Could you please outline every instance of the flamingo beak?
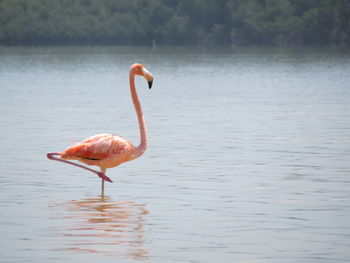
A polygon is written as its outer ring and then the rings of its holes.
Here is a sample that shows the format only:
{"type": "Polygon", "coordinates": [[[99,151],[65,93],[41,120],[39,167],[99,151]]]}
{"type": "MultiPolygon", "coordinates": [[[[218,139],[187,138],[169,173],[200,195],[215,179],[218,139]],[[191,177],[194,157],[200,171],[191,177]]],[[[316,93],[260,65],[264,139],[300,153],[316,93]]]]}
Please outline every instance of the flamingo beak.
{"type": "Polygon", "coordinates": [[[153,84],[153,76],[147,69],[143,67],[142,70],[143,75],[145,78],[147,80],[149,89],[151,89],[151,88],[153,84]]]}
{"type": "Polygon", "coordinates": [[[153,83],[153,79],[150,81],[148,81],[149,89],[151,89],[153,83]]]}

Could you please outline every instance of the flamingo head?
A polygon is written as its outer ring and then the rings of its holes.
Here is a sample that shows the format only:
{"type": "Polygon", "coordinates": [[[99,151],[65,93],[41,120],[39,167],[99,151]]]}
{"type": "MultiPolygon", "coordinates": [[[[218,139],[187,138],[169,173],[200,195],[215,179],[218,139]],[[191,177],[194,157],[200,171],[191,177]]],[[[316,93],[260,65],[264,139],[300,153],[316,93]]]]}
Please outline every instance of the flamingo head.
{"type": "Polygon", "coordinates": [[[151,89],[153,82],[153,76],[142,64],[136,63],[130,67],[130,73],[132,73],[132,72],[137,75],[143,76],[146,80],[148,82],[149,88],[150,89],[151,89]]]}

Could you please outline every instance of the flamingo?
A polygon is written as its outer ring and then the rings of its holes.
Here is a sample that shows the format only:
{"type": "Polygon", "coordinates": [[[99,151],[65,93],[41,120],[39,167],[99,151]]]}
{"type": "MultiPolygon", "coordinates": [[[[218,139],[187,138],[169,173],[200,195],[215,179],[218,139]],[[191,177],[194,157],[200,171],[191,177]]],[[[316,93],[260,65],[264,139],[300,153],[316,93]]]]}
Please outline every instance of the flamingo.
{"type": "Polygon", "coordinates": [[[125,162],[133,160],[141,156],[147,148],[147,126],[142,111],[141,105],[139,101],[135,86],[135,75],[143,76],[147,80],[149,89],[151,89],[153,82],[153,76],[142,64],[136,63],[130,66],[129,74],[130,92],[138,120],[140,133],[140,144],[137,148],[128,140],[120,136],[112,134],[98,134],[90,137],[69,147],[64,152],[56,152],[46,153],[49,159],[66,163],[85,169],[98,175],[102,179],[101,190],[101,195],[104,196],[104,181],[113,183],[110,178],[106,176],[106,169],[109,168],[115,167],[125,162]],[[100,171],[95,170],[88,167],[68,160],[76,160],[88,165],[95,165],[99,167],[100,171]]]}

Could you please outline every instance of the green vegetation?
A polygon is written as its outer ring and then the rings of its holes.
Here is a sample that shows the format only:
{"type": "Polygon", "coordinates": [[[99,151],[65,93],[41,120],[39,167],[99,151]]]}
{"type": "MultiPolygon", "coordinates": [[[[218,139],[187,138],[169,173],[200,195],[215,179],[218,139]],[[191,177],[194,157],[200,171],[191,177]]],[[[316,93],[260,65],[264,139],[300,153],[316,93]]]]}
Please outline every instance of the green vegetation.
{"type": "Polygon", "coordinates": [[[138,45],[151,45],[153,41],[161,45],[276,45],[280,46],[299,45],[329,45],[350,46],[350,0],[345,0],[0,0],[0,44],[5,45],[95,44],[138,45]]]}

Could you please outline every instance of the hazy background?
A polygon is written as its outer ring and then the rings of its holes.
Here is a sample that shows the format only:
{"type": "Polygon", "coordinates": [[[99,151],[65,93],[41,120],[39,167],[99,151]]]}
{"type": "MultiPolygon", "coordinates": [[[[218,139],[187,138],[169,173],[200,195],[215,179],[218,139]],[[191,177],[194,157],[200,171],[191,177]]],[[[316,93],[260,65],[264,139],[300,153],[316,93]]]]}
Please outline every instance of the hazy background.
{"type": "Polygon", "coordinates": [[[273,46],[311,45],[322,46],[327,45],[350,46],[350,2],[345,0],[215,0],[112,0],[0,0],[0,44],[10,45],[15,44],[27,45],[94,44],[152,45],[154,43],[161,45],[275,45],[273,46]]]}

